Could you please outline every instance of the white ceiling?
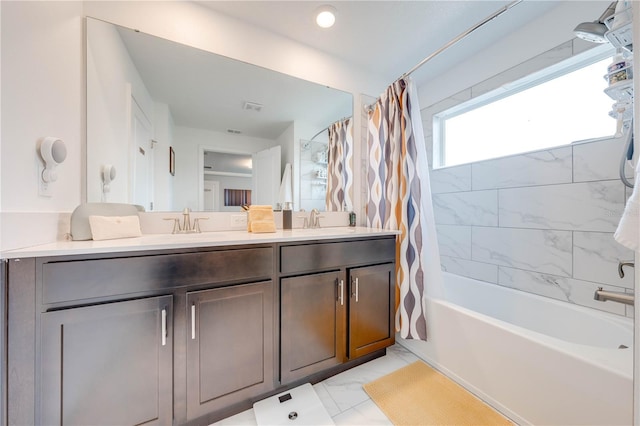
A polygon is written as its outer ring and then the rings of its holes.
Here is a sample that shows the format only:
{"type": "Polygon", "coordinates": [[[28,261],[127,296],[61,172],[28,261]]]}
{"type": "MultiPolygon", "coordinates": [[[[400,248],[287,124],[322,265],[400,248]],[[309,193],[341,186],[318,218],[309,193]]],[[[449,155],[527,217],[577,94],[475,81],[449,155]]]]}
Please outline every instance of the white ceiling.
{"type": "MultiPolygon", "coordinates": [[[[366,1],[264,1],[198,1],[203,5],[218,12],[249,23],[338,57],[369,72],[375,73],[392,82],[437,49],[511,2],[507,1],[476,0],[366,1]],[[337,22],[331,29],[320,29],[314,22],[314,11],[320,6],[329,3],[337,9],[337,22]]],[[[524,24],[533,20],[557,6],[559,1],[525,0],[511,9],[432,61],[413,76],[418,83],[438,73],[496,42],[524,24]]]]}

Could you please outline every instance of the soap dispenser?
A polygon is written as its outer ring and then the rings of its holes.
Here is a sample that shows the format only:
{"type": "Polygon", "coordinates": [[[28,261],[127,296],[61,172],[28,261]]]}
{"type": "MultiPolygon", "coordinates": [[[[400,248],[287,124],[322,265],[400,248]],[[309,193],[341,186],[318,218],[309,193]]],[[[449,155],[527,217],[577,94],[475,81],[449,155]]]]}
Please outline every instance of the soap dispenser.
{"type": "Polygon", "coordinates": [[[285,202],[284,207],[282,211],[283,224],[282,227],[283,229],[288,230],[292,229],[292,216],[291,203],[289,202],[285,202]]]}

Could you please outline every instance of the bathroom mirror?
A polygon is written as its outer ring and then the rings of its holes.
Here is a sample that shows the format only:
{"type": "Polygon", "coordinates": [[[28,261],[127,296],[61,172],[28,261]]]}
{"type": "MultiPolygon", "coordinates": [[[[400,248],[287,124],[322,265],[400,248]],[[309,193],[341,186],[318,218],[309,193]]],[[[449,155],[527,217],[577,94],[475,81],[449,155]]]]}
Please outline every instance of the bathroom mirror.
{"type": "Polygon", "coordinates": [[[252,204],[268,203],[275,205],[283,169],[288,162],[293,165],[294,209],[300,209],[300,193],[306,190],[299,183],[301,155],[314,155],[307,148],[327,146],[300,141],[328,141],[327,126],[352,114],[353,99],[351,94],[188,46],[95,19],[87,18],[86,67],[87,91],[87,156],[86,175],[87,201],[125,202],[143,205],[147,211],[179,211],[186,207],[196,210],[212,209],[214,205],[224,205],[225,190],[252,190],[252,204]],[[233,155],[253,157],[253,171],[261,167],[256,161],[266,162],[269,173],[260,172],[259,186],[251,170],[239,172],[214,169],[216,152],[221,158],[233,155]],[[103,178],[106,164],[117,171],[115,179],[105,186],[103,178]],[[207,197],[217,187],[219,196],[214,204],[207,197]]]}

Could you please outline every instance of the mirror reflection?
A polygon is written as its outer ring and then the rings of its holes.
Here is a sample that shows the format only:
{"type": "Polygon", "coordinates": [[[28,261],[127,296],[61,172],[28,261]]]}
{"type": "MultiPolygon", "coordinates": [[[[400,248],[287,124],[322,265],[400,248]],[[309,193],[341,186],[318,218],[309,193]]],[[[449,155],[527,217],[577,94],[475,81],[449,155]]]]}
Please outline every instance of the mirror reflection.
{"type": "MultiPolygon", "coordinates": [[[[341,210],[345,205],[351,208],[352,189],[343,172],[331,174],[327,161],[318,161],[330,156],[332,139],[339,139],[351,117],[353,102],[351,94],[98,20],[87,17],[87,201],[126,202],[142,205],[147,211],[177,211],[187,207],[194,210],[237,211],[239,200],[255,204],[270,204],[275,208],[284,202],[281,181],[286,164],[292,164],[292,209],[341,210]],[[105,184],[105,169],[116,176],[105,184]]],[[[340,159],[339,169],[352,171],[352,129],[349,128],[350,146],[332,157],[340,159]]]]}

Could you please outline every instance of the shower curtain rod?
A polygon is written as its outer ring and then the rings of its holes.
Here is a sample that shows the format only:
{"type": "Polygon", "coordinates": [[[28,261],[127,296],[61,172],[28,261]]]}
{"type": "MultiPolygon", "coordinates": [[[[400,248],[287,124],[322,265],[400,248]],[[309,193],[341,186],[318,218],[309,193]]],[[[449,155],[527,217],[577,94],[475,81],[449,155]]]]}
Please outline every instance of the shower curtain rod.
{"type": "Polygon", "coordinates": [[[313,136],[309,140],[309,141],[313,141],[315,137],[316,137],[325,131],[327,131],[331,125],[332,125],[340,121],[343,121],[347,119],[351,118],[351,116],[347,117],[344,117],[328,126],[318,132],[313,136]]]}
{"type": "Polygon", "coordinates": [[[316,137],[322,133],[328,130],[330,128],[328,127],[325,128],[321,130],[313,136],[312,137],[309,141],[313,141],[315,138],[316,137]]]}
{"type": "MultiPolygon", "coordinates": [[[[398,78],[394,82],[410,75],[423,65],[449,48],[461,41],[475,31],[523,1],[524,0],[516,0],[511,2],[462,33],[426,57],[413,67],[398,78]]],[[[365,105],[365,110],[370,111],[372,105],[365,105]]]]}

